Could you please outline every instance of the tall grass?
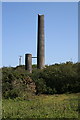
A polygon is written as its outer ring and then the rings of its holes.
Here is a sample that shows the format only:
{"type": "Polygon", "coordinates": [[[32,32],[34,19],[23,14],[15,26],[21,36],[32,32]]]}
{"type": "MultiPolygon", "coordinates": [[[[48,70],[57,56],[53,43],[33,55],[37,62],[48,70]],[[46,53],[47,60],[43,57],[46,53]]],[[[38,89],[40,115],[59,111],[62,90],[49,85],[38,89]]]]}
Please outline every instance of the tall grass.
{"type": "Polygon", "coordinates": [[[46,95],[34,96],[34,98],[26,100],[21,99],[17,98],[12,100],[13,99],[3,99],[2,104],[2,117],[5,118],[78,118],[78,101],[79,97],[78,99],[79,94],[67,94],[59,95],[55,94],[57,95],[46,95]]]}

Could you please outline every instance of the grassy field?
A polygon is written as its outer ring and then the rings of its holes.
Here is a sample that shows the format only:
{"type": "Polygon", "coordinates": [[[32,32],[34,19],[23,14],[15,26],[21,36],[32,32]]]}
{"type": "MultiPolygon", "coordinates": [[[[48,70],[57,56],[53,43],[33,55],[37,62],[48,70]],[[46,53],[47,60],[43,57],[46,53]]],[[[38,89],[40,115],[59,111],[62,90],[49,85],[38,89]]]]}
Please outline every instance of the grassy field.
{"type": "Polygon", "coordinates": [[[78,108],[79,110],[78,105],[79,96],[80,94],[78,93],[76,94],[70,94],[54,95],[45,95],[35,96],[32,98],[27,100],[23,100],[18,98],[13,100],[11,99],[3,99],[2,104],[2,117],[5,118],[78,118],[78,108]]]}

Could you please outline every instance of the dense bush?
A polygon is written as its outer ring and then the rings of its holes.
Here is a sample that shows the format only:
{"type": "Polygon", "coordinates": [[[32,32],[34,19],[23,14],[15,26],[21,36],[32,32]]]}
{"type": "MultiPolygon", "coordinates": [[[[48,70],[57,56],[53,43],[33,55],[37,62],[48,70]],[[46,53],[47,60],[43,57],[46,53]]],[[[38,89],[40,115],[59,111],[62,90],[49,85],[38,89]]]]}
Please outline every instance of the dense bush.
{"type": "Polygon", "coordinates": [[[54,94],[58,93],[59,94],[67,92],[80,92],[80,63],[73,64],[72,62],[66,62],[66,63],[51,65],[52,66],[47,66],[45,69],[36,71],[33,71],[32,78],[35,82],[37,87],[37,92],[48,94],[54,94]]]}
{"type": "Polygon", "coordinates": [[[33,71],[32,73],[28,73],[24,68],[24,66],[18,66],[14,68],[10,67],[3,67],[2,70],[3,75],[2,80],[2,87],[3,97],[7,98],[24,97],[24,98],[30,94],[28,93],[35,93],[36,91],[36,94],[57,94],[55,93],[59,94],[68,92],[71,93],[76,92],[80,92],[80,63],[76,63],[74,64],[71,62],[66,62],[66,63],[50,65],[51,66],[45,66],[47,67],[41,70],[37,69],[36,70],[36,65],[33,65],[33,71]]]}
{"type": "Polygon", "coordinates": [[[2,93],[3,97],[8,98],[25,97],[24,98],[25,100],[26,97],[27,96],[32,93],[32,94],[35,93],[35,84],[29,76],[29,73],[24,70],[22,66],[19,67],[14,68],[6,67],[2,68],[2,74],[3,72],[2,77],[2,93]]]}

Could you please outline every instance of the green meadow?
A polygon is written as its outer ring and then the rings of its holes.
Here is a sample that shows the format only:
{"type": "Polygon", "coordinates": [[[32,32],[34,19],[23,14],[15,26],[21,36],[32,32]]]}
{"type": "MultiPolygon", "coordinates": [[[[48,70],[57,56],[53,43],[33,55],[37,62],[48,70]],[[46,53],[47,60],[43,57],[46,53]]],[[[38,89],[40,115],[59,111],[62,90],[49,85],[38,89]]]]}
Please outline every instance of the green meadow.
{"type": "Polygon", "coordinates": [[[62,94],[58,95],[60,94],[48,95],[38,95],[32,96],[32,98],[24,100],[22,98],[8,99],[3,99],[2,102],[2,118],[8,118],[6,119],[13,118],[77,118],[79,117],[79,113],[78,115],[80,109],[79,106],[79,96],[80,94],[78,93],[74,94],[62,94]]]}

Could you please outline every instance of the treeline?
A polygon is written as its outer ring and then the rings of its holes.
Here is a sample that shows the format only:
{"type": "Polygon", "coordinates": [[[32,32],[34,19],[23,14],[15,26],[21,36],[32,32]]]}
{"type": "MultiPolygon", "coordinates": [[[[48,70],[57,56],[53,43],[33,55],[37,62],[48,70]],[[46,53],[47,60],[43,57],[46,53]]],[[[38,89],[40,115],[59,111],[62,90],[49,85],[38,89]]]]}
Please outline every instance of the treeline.
{"type": "Polygon", "coordinates": [[[80,63],[75,63],[75,64],[71,62],[66,62],[66,63],[50,65],[50,66],[45,65],[47,66],[45,68],[41,70],[37,70],[36,67],[36,65],[33,65],[33,71],[32,73],[28,73],[24,68],[24,66],[18,66],[14,68],[10,67],[3,67],[2,70],[3,75],[2,80],[2,94],[4,98],[8,98],[23,97],[25,99],[29,96],[27,95],[38,94],[54,94],[71,93],[75,93],[80,92],[80,63]]]}

